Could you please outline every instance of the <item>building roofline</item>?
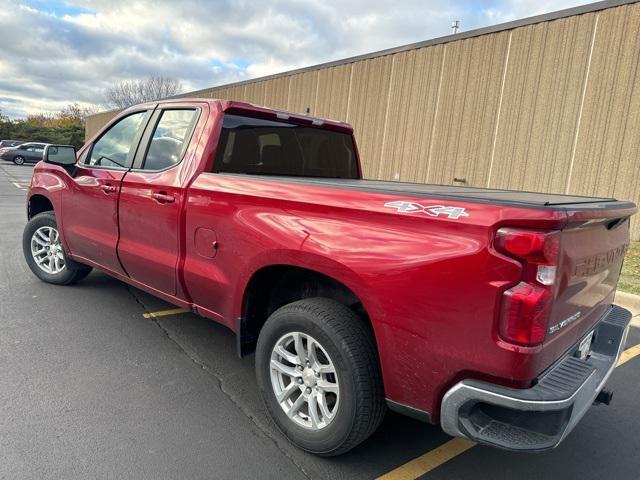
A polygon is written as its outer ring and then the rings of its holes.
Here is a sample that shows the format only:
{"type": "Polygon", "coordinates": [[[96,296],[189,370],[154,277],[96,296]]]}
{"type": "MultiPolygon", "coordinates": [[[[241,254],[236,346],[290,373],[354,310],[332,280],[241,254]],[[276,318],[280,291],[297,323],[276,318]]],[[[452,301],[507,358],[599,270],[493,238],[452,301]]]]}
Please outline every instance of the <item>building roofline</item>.
{"type": "MultiPolygon", "coordinates": [[[[240,81],[226,84],[217,85],[168,97],[167,99],[190,97],[196,97],[202,93],[207,93],[215,89],[230,88],[309,72],[358,62],[431,46],[448,43],[456,41],[514,29],[520,27],[556,20],[636,3],[640,0],[605,0],[597,2],[578,6],[525,18],[503,23],[430,39],[400,46],[313,65],[270,75],[240,81]]],[[[99,113],[107,113],[107,110],[99,113]]],[[[114,111],[119,109],[109,110],[114,111]]]]}
{"type": "Polygon", "coordinates": [[[231,83],[218,85],[190,92],[181,95],[192,95],[218,88],[229,88],[308,72],[321,69],[333,67],[386,56],[406,51],[432,46],[509,30],[530,25],[603,10],[640,2],[640,0],[606,0],[597,2],[507,22],[449,35],[434,38],[400,46],[313,65],[270,75],[240,81],[231,83]]]}

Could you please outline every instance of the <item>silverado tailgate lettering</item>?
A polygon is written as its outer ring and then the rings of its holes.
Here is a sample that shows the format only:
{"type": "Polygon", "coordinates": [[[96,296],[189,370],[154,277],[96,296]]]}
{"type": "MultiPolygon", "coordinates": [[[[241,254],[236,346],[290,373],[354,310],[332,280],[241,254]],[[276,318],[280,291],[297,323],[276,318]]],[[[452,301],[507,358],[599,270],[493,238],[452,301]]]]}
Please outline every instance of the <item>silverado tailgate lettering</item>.
{"type": "Polygon", "coordinates": [[[580,259],[577,261],[572,274],[577,277],[585,277],[597,274],[604,270],[618,259],[624,257],[628,248],[628,244],[625,244],[607,252],[580,259]]]}

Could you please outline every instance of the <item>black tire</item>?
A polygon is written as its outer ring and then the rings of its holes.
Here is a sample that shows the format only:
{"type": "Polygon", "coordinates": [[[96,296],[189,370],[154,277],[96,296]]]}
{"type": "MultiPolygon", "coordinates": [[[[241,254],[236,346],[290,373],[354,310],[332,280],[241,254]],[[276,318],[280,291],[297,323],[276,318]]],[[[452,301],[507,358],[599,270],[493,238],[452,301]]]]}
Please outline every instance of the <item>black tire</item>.
{"type": "Polygon", "coordinates": [[[53,212],[43,212],[33,217],[26,225],[23,232],[23,252],[26,262],[33,273],[40,279],[45,282],[60,285],[69,285],[77,282],[83,279],[91,272],[92,268],[69,259],[65,258],[65,264],[61,271],[54,274],[46,272],[38,266],[31,253],[31,245],[32,237],[39,228],[46,226],[55,228],[57,231],[57,223],[53,212]]]}
{"type": "Polygon", "coordinates": [[[324,456],[340,455],[350,450],[369,437],[382,422],[386,408],[381,377],[373,335],[361,319],[349,307],[327,298],[312,298],[294,302],[280,308],[271,315],[260,332],[256,353],[256,374],[263,401],[278,427],[294,444],[305,451],[324,456]],[[322,429],[312,430],[302,427],[289,418],[277,400],[271,382],[270,364],[272,350],[280,338],[290,332],[300,332],[311,336],[318,341],[327,352],[335,365],[340,388],[340,402],[334,419],[322,429]]]}
{"type": "Polygon", "coordinates": [[[24,157],[20,156],[15,156],[13,160],[13,163],[17,165],[22,165],[26,162],[25,161],[24,157]]]}

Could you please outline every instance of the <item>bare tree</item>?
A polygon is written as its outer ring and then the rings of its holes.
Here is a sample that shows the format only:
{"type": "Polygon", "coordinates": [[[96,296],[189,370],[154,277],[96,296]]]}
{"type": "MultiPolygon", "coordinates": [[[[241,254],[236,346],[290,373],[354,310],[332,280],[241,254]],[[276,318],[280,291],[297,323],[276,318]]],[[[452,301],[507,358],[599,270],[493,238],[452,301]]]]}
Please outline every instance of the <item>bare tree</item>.
{"type": "Polygon", "coordinates": [[[86,117],[93,114],[98,113],[98,108],[95,106],[82,106],[77,103],[72,103],[74,104],[69,104],[56,114],[56,118],[63,120],[68,120],[73,123],[84,123],[86,117]]]}
{"type": "Polygon", "coordinates": [[[159,76],[141,80],[136,80],[122,81],[106,89],[105,94],[106,106],[113,108],[125,108],[135,104],[164,98],[179,94],[182,90],[182,85],[179,80],[171,78],[159,76]]]}

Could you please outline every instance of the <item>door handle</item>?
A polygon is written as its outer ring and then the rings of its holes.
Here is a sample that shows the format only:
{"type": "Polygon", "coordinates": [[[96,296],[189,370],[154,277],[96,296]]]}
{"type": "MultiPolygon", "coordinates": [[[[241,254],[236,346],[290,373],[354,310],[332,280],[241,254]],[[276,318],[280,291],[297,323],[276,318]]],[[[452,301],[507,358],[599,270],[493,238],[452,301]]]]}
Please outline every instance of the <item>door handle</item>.
{"type": "Polygon", "coordinates": [[[103,184],[102,186],[101,184],[101,189],[106,193],[114,193],[118,190],[117,189],[115,186],[107,184],[103,184]]]}
{"type": "Polygon", "coordinates": [[[150,195],[154,198],[154,199],[160,203],[173,203],[175,200],[174,196],[161,192],[155,192],[150,195]]]}

